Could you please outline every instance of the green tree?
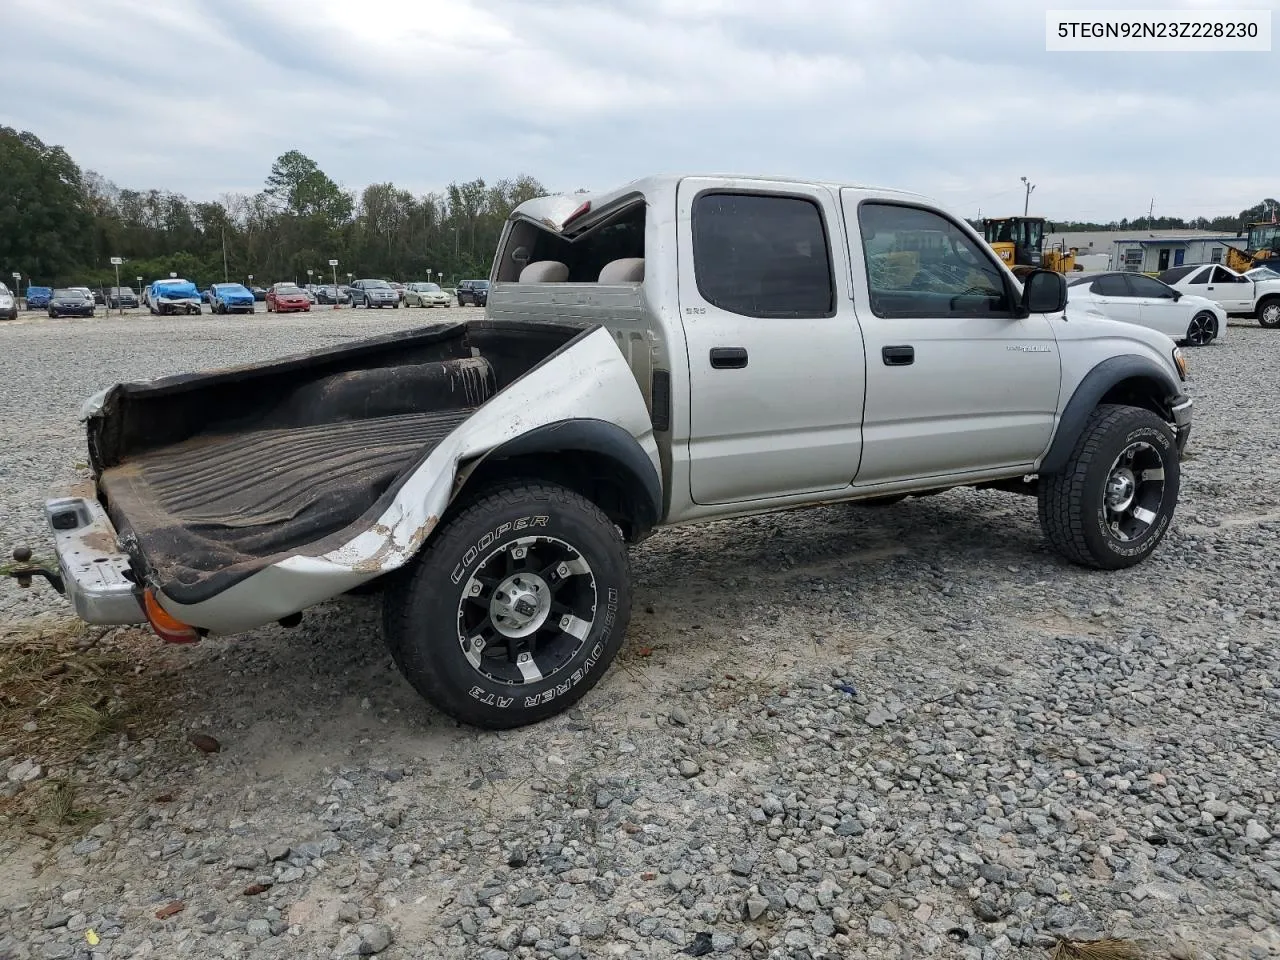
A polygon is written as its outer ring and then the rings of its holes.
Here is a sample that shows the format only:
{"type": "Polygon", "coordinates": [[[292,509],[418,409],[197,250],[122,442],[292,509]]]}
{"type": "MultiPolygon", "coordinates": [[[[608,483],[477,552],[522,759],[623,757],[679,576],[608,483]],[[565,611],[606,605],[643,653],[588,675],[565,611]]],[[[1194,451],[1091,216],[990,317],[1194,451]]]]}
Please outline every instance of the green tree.
{"type": "Polygon", "coordinates": [[[72,271],[92,258],[93,224],[80,169],[61,146],[48,146],[31,133],[0,126],[0,265],[5,281],[14,270],[38,283],[51,284],[68,280],[72,271]]]}

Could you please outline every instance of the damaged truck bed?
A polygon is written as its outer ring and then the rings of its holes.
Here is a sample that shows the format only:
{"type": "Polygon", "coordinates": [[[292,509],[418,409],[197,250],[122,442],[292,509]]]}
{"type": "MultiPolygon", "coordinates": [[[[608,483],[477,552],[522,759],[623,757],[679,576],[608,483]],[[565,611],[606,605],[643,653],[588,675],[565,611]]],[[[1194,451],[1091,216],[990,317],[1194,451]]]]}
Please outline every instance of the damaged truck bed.
{"type": "MultiPolygon", "coordinates": [[[[447,505],[460,464],[473,468],[505,440],[539,424],[534,398],[590,391],[610,362],[623,363],[607,332],[590,324],[482,320],[433,326],[258,365],[115,386],[87,403],[90,454],[101,502],[126,559],[134,591],[149,587],[162,608],[201,631],[232,632],[288,616],[321,598],[275,567],[308,566],[322,593],[342,592],[398,567],[418,548],[447,505]],[[411,507],[396,497],[416,479],[411,507]],[[477,413],[496,400],[500,409],[477,419],[477,413]]],[[[90,537],[95,512],[80,500],[51,503],[51,524],[90,537]]],[[[637,390],[620,400],[647,431],[647,413],[637,390]]],[[[127,619],[145,620],[141,605],[127,619]]],[[[130,589],[127,582],[114,584],[117,593],[130,589]]],[[[557,404],[543,403],[544,417],[557,404]]]]}

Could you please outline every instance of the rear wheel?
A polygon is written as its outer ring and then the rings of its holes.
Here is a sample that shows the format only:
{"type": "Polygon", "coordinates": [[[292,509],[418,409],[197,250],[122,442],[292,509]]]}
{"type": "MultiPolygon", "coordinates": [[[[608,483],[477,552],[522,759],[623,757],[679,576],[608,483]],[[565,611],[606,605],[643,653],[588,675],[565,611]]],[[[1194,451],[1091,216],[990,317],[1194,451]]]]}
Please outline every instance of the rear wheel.
{"type": "Polygon", "coordinates": [[[1211,312],[1206,310],[1195,314],[1189,324],[1185,340],[1188,345],[1197,346],[1203,346],[1211,343],[1218,337],[1218,324],[1217,317],[1211,312]]]}
{"type": "Polygon", "coordinates": [[[1256,312],[1256,316],[1261,326],[1268,328],[1280,328],[1280,297],[1272,297],[1266,299],[1259,304],[1256,312]]]}
{"type": "Polygon", "coordinates": [[[598,682],[622,643],[630,613],[629,563],[618,529],[593,503],[566,488],[536,481],[512,481],[490,489],[454,517],[413,564],[389,583],[384,606],[384,630],[392,656],[410,683],[428,700],[458,721],[490,729],[513,728],[545,719],[570,707],[598,682]]]}
{"type": "Polygon", "coordinates": [[[1177,503],[1180,481],[1180,461],[1173,431],[1158,415],[1141,408],[1104,404],[1092,413],[1063,471],[1041,478],[1039,490],[1039,518],[1046,538],[1059,553],[1072,562],[1097,569],[1119,569],[1140,563],[1153,551],[1167,531],[1177,503]]]}

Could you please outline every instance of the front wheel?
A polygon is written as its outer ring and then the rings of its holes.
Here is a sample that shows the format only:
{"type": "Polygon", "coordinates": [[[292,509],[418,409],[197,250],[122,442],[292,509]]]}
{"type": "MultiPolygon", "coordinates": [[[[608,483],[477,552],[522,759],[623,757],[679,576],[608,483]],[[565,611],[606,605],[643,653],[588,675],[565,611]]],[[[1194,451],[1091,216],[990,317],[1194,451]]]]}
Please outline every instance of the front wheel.
{"type": "Polygon", "coordinates": [[[1256,315],[1259,322],[1262,327],[1271,329],[1280,327],[1280,298],[1272,298],[1263,301],[1259,306],[1256,315]]]}
{"type": "Polygon", "coordinates": [[[1180,483],[1180,458],[1172,429],[1162,418],[1143,408],[1103,404],[1091,414],[1062,472],[1041,477],[1039,492],[1039,517],[1044,534],[1056,551],[1072,562],[1097,569],[1118,569],[1135,565],[1150,555],[1168,530],[1176,506],[1180,483]]]}
{"type": "Polygon", "coordinates": [[[1202,311],[1195,314],[1190,322],[1185,339],[1186,344],[1194,346],[1203,346],[1211,343],[1218,337],[1218,319],[1211,311],[1202,311]]]}
{"type": "Polygon", "coordinates": [[[630,613],[629,562],[618,528],[593,503],[566,488],[536,481],[511,481],[490,489],[452,518],[421,555],[389,584],[384,605],[384,631],[392,656],[410,683],[435,706],[461,722],[488,729],[511,729],[545,719],[569,708],[597,683],[622,644],[630,613]]]}

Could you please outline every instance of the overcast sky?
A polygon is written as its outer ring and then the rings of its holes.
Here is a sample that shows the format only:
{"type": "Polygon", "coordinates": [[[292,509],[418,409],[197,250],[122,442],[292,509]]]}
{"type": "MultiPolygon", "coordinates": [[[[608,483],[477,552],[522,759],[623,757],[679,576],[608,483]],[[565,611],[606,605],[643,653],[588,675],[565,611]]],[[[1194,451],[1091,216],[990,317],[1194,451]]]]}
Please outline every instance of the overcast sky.
{"type": "MultiPolygon", "coordinates": [[[[122,187],[174,189],[198,200],[260,189],[275,156],[299,148],[347,189],[387,180],[419,193],[478,176],[490,181],[527,172],[554,190],[606,189],[647,173],[733,171],[834,179],[906,188],[934,195],[966,216],[1021,212],[1023,174],[1037,184],[1031,211],[1052,218],[1105,219],[1143,215],[1154,197],[1156,215],[1228,215],[1280,192],[1275,172],[1280,143],[1274,92],[1278,53],[1050,53],[1045,51],[1045,9],[1117,6],[1053,0],[520,0],[0,0],[4,60],[0,123],[31,130],[122,187]]],[[[1165,6],[1275,9],[1270,1],[1166,2],[1165,6]]]]}

